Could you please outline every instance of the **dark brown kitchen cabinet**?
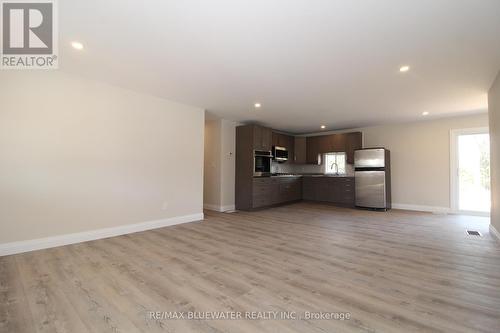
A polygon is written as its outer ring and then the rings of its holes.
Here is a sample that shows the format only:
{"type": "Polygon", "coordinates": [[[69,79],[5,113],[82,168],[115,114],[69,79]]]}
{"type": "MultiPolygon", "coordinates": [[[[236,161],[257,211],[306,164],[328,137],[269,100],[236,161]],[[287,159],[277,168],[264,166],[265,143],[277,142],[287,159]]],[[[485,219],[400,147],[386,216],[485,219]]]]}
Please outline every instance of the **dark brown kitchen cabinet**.
{"type": "Polygon", "coordinates": [[[287,139],[288,143],[287,147],[288,153],[288,163],[295,163],[295,138],[292,136],[288,136],[287,139]]]}
{"type": "Polygon", "coordinates": [[[316,201],[318,197],[319,187],[320,184],[323,177],[315,177],[311,176],[311,177],[308,176],[303,178],[303,199],[306,200],[312,201],[316,201]]]}
{"type": "Polygon", "coordinates": [[[294,163],[299,164],[306,164],[306,137],[295,137],[294,140],[294,163]]]}
{"type": "Polygon", "coordinates": [[[291,136],[285,134],[274,132],[272,132],[272,145],[281,147],[290,148],[291,142],[291,136]]]}
{"type": "Polygon", "coordinates": [[[321,154],[333,152],[342,152],[346,151],[346,135],[342,134],[332,134],[318,137],[319,143],[319,153],[321,154]]]}
{"type": "Polygon", "coordinates": [[[309,164],[321,164],[321,155],[330,152],[346,152],[348,164],[354,164],[354,150],[362,148],[362,132],[352,132],[350,133],[346,133],[316,136],[307,137],[306,152],[306,162],[309,164]]]}
{"type": "Polygon", "coordinates": [[[294,161],[294,155],[295,155],[294,151],[295,141],[293,136],[275,132],[272,132],[272,146],[277,146],[286,148],[288,152],[288,161],[284,163],[293,163],[294,161]]]}
{"type": "Polygon", "coordinates": [[[254,150],[271,151],[272,147],[272,130],[269,128],[264,127],[257,125],[253,125],[253,144],[254,150]]]}
{"type": "Polygon", "coordinates": [[[312,176],[312,177],[303,177],[303,199],[306,200],[327,202],[343,206],[354,206],[354,177],[344,177],[312,176]]]}
{"type": "Polygon", "coordinates": [[[352,132],[350,133],[346,133],[344,134],[345,140],[345,146],[347,158],[347,163],[350,164],[354,164],[354,151],[362,148],[362,133],[360,132],[352,132]]]}
{"type": "Polygon", "coordinates": [[[272,132],[272,146],[279,146],[280,136],[281,134],[276,132],[272,132]]]}
{"type": "Polygon", "coordinates": [[[318,136],[318,150],[320,154],[325,154],[323,153],[331,152],[332,146],[332,135],[325,135],[323,136],[318,136]]]}
{"type": "Polygon", "coordinates": [[[347,141],[346,138],[346,134],[336,134],[332,135],[330,140],[331,144],[331,150],[328,152],[346,152],[347,147],[346,146],[347,141]]]}
{"type": "Polygon", "coordinates": [[[253,183],[252,208],[259,208],[283,203],[301,200],[302,196],[302,179],[299,177],[264,177],[260,178],[254,178],[253,183]]]}
{"type": "Polygon", "coordinates": [[[330,180],[330,185],[333,190],[330,198],[333,200],[329,201],[337,205],[350,206],[355,206],[354,185],[354,177],[332,177],[330,180]]]}
{"type": "Polygon", "coordinates": [[[311,137],[307,137],[306,142],[306,160],[307,164],[321,164],[321,160],[319,156],[320,152],[320,141],[319,136],[313,136],[311,137]]]}
{"type": "Polygon", "coordinates": [[[279,182],[279,202],[288,202],[300,200],[302,199],[302,182],[301,178],[297,178],[293,177],[294,178],[281,178],[279,182]]]}
{"type": "Polygon", "coordinates": [[[252,195],[252,208],[258,208],[272,205],[276,199],[279,189],[277,179],[266,177],[261,178],[254,178],[253,182],[252,195]]]}

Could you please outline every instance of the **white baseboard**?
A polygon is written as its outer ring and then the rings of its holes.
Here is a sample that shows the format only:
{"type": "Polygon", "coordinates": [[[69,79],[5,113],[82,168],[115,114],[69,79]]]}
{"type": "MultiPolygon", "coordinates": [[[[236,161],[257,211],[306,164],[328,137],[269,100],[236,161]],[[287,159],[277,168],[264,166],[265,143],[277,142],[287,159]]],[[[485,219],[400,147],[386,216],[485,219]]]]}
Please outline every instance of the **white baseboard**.
{"type": "Polygon", "coordinates": [[[500,234],[491,223],[489,227],[490,231],[490,232],[494,238],[496,238],[499,242],[500,240],[500,234]]]}
{"type": "Polygon", "coordinates": [[[485,212],[469,211],[451,211],[450,214],[463,215],[475,216],[484,217],[490,217],[490,213],[485,212]]]}
{"type": "Polygon", "coordinates": [[[204,209],[220,212],[223,212],[235,210],[235,205],[228,205],[222,206],[211,204],[204,204],[204,209]]]}
{"type": "Polygon", "coordinates": [[[405,204],[401,204],[393,203],[391,208],[397,209],[414,211],[429,212],[440,214],[446,214],[451,213],[451,212],[450,208],[446,207],[432,206],[419,205],[405,204]]]}
{"type": "Polygon", "coordinates": [[[433,206],[417,205],[405,204],[401,204],[393,203],[391,208],[397,209],[415,211],[427,212],[431,212],[437,214],[446,214],[467,215],[472,216],[489,217],[491,214],[483,212],[467,211],[462,211],[454,210],[448,207],[433,206]]]}
{"type": "Polygon", "coordinates": [[[30,240],[13,242],[0,244],[0,256],[8,255],[61,246],[112,237],[127,234],[154,229],[190,222],[201,221],[204,217],[203,213],[173,217],[164,219],[114,227],[69,234],[55,236],[30,240]]]}

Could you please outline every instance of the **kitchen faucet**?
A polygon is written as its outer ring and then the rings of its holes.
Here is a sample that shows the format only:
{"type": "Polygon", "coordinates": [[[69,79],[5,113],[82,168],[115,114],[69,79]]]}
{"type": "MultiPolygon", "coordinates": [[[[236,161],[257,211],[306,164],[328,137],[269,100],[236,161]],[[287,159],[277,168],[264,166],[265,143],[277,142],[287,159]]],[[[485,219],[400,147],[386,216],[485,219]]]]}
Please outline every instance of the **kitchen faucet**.
{"type": "Polygon", "coordinates": [[[335,174],[337,175],[339,174],[338,169],[338,164],[336,162],[332,162],[330,166],[330,169],[333,170],[334,165],[336,170],[335,174]]]}

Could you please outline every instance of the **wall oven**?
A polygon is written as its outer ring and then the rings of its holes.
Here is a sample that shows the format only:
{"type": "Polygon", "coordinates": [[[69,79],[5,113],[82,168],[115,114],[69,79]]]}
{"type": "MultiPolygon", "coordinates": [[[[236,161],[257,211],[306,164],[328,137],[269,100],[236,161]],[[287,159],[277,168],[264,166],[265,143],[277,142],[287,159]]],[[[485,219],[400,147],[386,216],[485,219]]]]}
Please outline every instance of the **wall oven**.
{"type": "Polygon", "coordinates": [[[288,160],[288,150],[284,147],[277,146],[273,146],[273,156],[274,160],[280,163],[285,162],[288,160]]]}
{"type": "Polygon", "coordinates": [[[271,173],[271,168],[272,152],[270,151],[261,151],[255,150],[254,153],[254,176],[269,176],[271,173]]]}

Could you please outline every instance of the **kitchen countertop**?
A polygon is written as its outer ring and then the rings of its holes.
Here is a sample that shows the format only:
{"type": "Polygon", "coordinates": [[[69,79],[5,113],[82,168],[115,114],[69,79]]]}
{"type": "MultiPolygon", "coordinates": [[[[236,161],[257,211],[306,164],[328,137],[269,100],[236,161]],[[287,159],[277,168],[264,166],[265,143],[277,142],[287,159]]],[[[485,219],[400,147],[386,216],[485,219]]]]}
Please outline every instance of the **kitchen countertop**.
{"type": "Polygon", "coordinates": [[[337,174],[305,174],[302,176],[309,177],[326,177],[343,178],[354,178],[354,175],[341,174],[335,175],[337,174]]]}
{"type": "Polygon", "coordinates": [[[254,176],[254,178],[291,178],[310,177],[323,177],[344,178],[354,178],[354,175],[344,175],[324,174],[309,174],[305,173],[307,174],[296,174],[280,175],[260,176],[254,176]]]}

